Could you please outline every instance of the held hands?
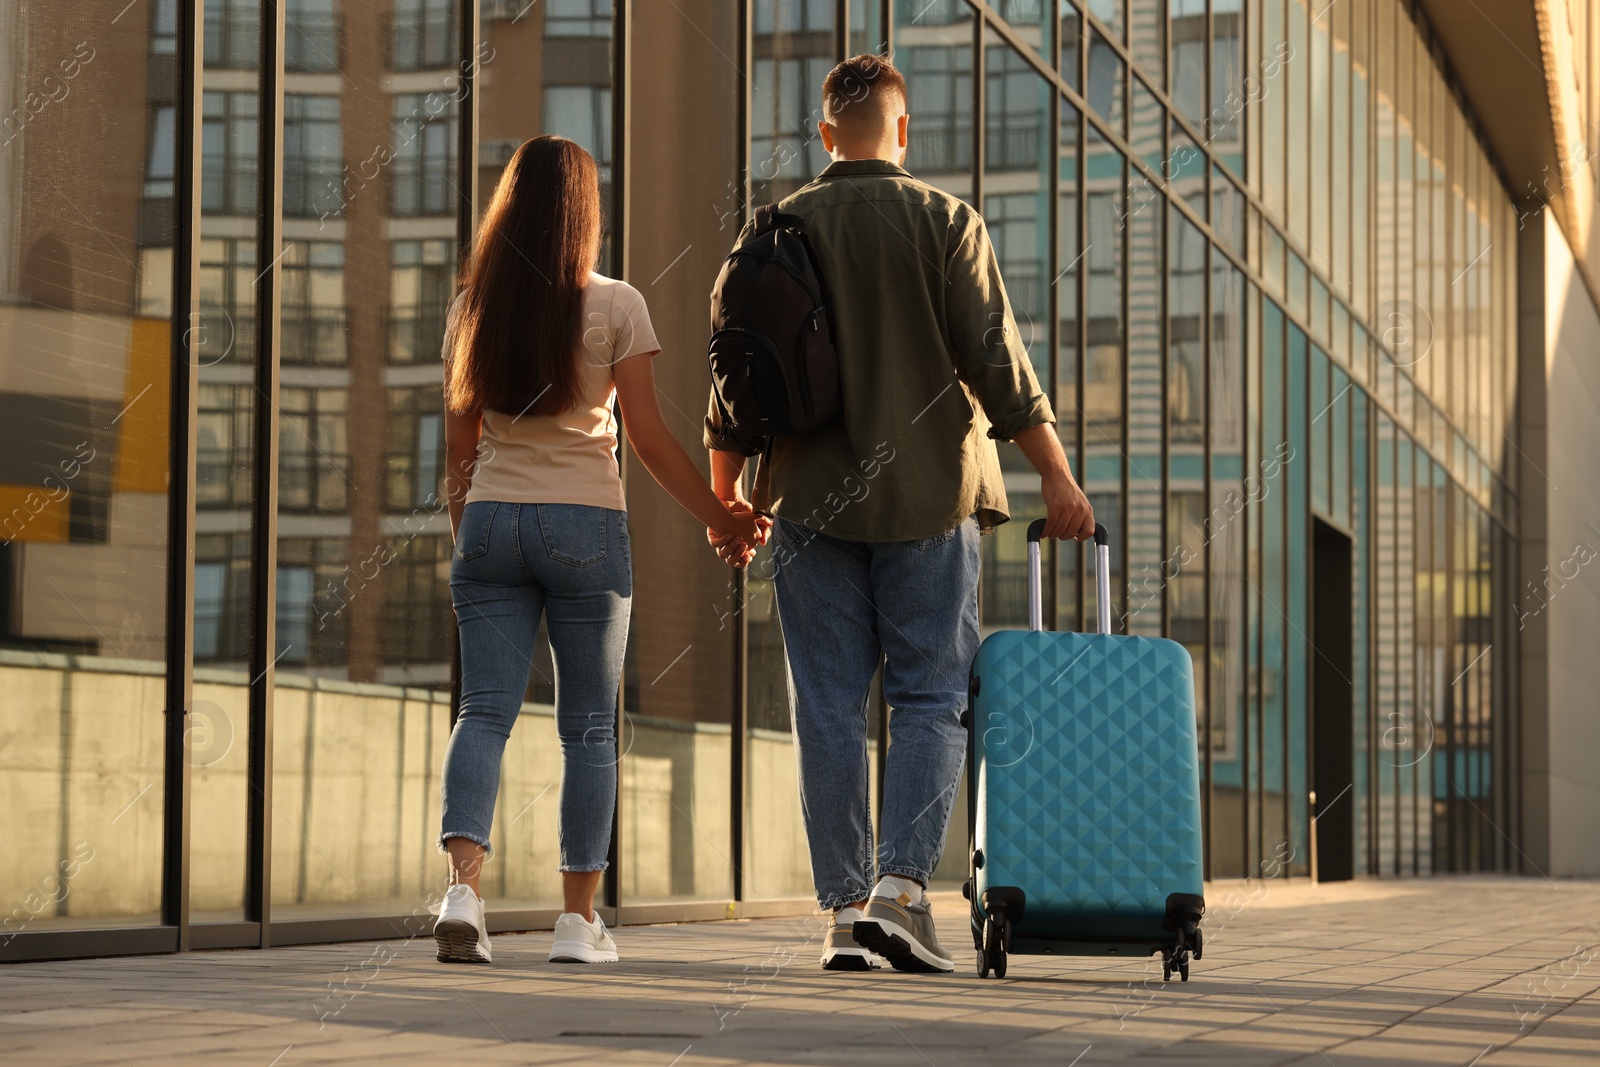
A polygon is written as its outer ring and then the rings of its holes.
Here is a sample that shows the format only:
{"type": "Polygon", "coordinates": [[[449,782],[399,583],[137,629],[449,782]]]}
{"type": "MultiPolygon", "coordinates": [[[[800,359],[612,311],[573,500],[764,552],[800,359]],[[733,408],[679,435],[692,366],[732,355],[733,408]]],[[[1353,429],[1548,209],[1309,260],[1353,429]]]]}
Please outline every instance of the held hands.
{"type": "Polygon", "coordinates": [[[1093,537],[1095,522],[1093,510],[1086,496],[1069,472],[1046,474],[1041,480],[1043,500],[1046,506],[1047,514],[1043,537],[1086,541],[1093,537]]]}
{"type": "Polygon", "coordinates": [[[721,533],[715,528],[707,527],[708,542],[724,562],[735,568],[744,568],[751,562],[759,546],[767,543],[773,521],[766,516],[756,514],[748,502],[737,498],[723,501],[729,517],[721,533]]]}

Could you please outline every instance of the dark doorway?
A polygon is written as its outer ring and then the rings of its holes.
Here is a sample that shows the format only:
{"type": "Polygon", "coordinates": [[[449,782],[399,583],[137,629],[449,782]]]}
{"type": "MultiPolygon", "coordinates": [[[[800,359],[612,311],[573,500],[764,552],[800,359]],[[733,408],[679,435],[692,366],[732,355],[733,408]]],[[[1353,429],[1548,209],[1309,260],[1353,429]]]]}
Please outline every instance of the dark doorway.
{"type": "Polygon", "coordinates": [[[1312,655],[1312,719],[1313,753],[1312,786],[1316,799],[1313,810],[1317,877],[1319,881],[1349,880],[1354,875],[1354,849],[1352,642],[1352,548],[1350,538],[1318,519],[1313,524],[1312,655]]]}

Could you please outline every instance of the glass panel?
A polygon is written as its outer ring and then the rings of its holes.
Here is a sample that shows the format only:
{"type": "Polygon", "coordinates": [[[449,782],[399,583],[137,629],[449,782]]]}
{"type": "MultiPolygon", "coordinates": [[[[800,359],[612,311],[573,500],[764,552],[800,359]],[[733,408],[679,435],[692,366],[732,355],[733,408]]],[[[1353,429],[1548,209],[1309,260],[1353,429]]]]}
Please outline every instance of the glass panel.
{"type": "Polygon", "coordinates": [[[1309,142],[1309,225],[1307,231],[1310,259],[1315,269],[1325,278],[1332,276],[1332,247],[1330,202],[1332,174],[1329,156],[1330,149],[1331,19],[1327,4],[1313,1],[1313,16],[1309,28],[1309,124],[1307,131],[1309,142]]]}
{"type": "MultiPolygon", "coordinates": [[[[1078,140],[1083,122],[1076,108],[1065,100],[1061,101],[1057,194],[1058,200],[1057,271],[1052,284],[1057,303],[1056,354],[1054,404],[1057,417],[1057,431],[1073,471],[1080,481],[1083,477],[1083,461],[1079,447],[1080,393],[1079,278],[1086,252],[1080,235],[1079,202],[1080,173],[1078,140]]],[[[1057,546],[1056,621],[1057,629],[1083,629],[1077,609],[1080,552],[1057,546]]]]}
{"type": "MultiPolygon", "coordinates": [[[[3,176],[3,292],[0,331],[8,340],[0,364],[0,689],[4,806],[14,828],[0,848],[0,895],[8,912],[4,931],[157,923],[162,887],[170,388],[174,343],[171,329],[174,145],[177,64],[157,54],[172,48],[143,6],[115,29],[100,5],[7,5],[0,14],[9,98],[3,176]]],[[[193,742],[202,761],[217,752],[210,740],[193,742]]]]}
{"type": "MultiPolygon", "coordinates": [[[[274,749],[273,914],[282,919],[412,911],[439,882],[444,867],[436,852],[439,761],[448,735],[452,642],[447,585],[450,534],[437,479],[443,463],[437,364],[456,232],[455,115],[459,91],[454,4],[353,1],[290,6],[286,38],[305,44],[285,85],[285,156],[278,597],[274,749]],[[310,77],[353,40],[391,40],[385,66],[350,67],[338,78],[310,77]],[[347,315],[353,296],[391,293],[393,306],[347,315]],[[366,176],[381,169],[390,178],[388,198],[369,190],[366,176]],[[373,127],[387,132],[380,150],[370,147],[373,127]]],[[[535,856],[517,834],[541,821],[501,819],[494,830],[498,859],[485,871],[484,894],[500,902],[516,893],[516,870],[535,856]]],[[[520,788],[535,730],[514,734],[502,787],[520,809],[520,788]]]]}
{"type": "Polygon", "coordinates": [[[1399,595],[1397,587],[1395,469],[1396,430],[1391,419],[1380,411],[1377,417],[1377,481],[1375,486],[1373,563],[1376,577],[1373,613],[1376,647],[1375,654],[1377,723],[1381,732],[1377,768],[1377,874],[1397,874],[1398,832],[1398,811],[1396,797],[1399,763],[1405,759],[1404,748],[1410,735],[1399,699],[1397,654],[1399,595]]]}
{"type": "Polygon", "coordinates": [[[1436,655],[1437,641],[1443,620],[1435,617],[1437,562],[1433,557],[1434,486],[1432,481],[1433,463],[1418,449],[1416,453],[1415,534],[1415,645],[1413,651],[1416,678],[1415,737],[1413,741],[1412,772],[1415,777],[1416,835],[1416,867],[1419,874],[1432,873],[1434,855],[1430,750],[1433,744],[1437,710],[1443,686],[1449,681],[1444,676],[1444,660],[1436,655]]]}
{"type": "Polygon", "coordinates": [[[1206,125],[1202,130],[1216,159],[1240,177],[1244,177],[1244,141],[1245,125],[1242,116],[1248,101],[1243,53],[1243,38],[1245,23],[1242,0],[1212,0],[1211,104],[1206,125]]]}
{"type": "Polygon", "coordinates": [[[809,181],[827,165],[828,157],[816,128],[824,78],[835,62],[832,6],[815,0],[807,6],[779,0],[760,0],[754,5],[753,66],[750,159],[751,199],[756,204],[776,203],[809,181]]]}
{"type": "Polygon", "coordinates": [[[1353,789],[1355,841],[1355,874],[1373,874],[1371,829],[1372,781],[1374,755],[1383,755],[1377,739],[1388,724],[1373,723],[1374,709],[1368,693],[1371,675],[1370,616],[1373,523],[1368,471],[1370,406],[1367,395],[1359,389],[1351,389],[1352,487],[1351,503],[1353,608],[1352,625],[1352,716],[1354,727],[1353,789]]]}
{"type": "Polygon", "coordinates": [[[1245,293],[1244,275],[1216,250],[1211,251],[1212,303],[1210,369],[1211,450],[1211,497],[1204,532],[1210,570],[1211,648],[1206,673],[1210,680],[1209,738],[1212,772],[1211,795],[1211,873],[1213,878],[1243,877],[1246,873],[1242,717],[1245,694],[1244,597],[1245,523],[1241,516],[1248,505],[1244,482],[1244,355],[1245,293]]]}
{"type": "Polygon", "coordinates": [[[1059,69],[1063,78],[1072,89],[1081,91],[1080,69],[1082,60],[1081,53],[1083,21],[1073,0],[1059,0],[1059,69]]]}
{"type": "Polygon", "coordinates": [[[1294,51],[1287,38],[1283,0],[1261,0],[1261,61],[1263,65],[1258,78],[1254,71],[1246,81],[1247,101],[1260,101],[1261,195],[1267,214],[1281,219],[1285,211],[1286,114],[1285,105],[1285,85],[1282,79],[1284,62],[1292,63],[1294,51]],[[1253,80],[1256,92],[1250,92],[1253,80]]]}
{"type": "MultiPolygon", "coordinates": [[[[996,0],[990,7],[1007,23],[1017,36],[1039,56],[1048,62],[1053,48],[1053,43],[1050,38],[1049,0],[996,0]]],[[[993,40],[1000,40],[996,35],[993,40]]]]}
{"type": "Polygon", "coordinates": [[[1120,56],[1096,29],[1091,33],[1088,57],[1088,77],[1085,95],[1088,106],[1104,119],[1113,131],[1119,134],[1123,132],[1123,103],[1125,88],[1125,68],[1120,56]]]}
{"type": "Polygon", "coordinates": [[[1310,426],[1310,451],[1307,459],[1310,465],[1311,507],[1324,514],[1331,512],[1329,478],[1331,459],[1329,451],[1331,426],[1333,420],[1332,405],[1329,389],[1329,363],[1320,349],[1313,348],[1311,357],[1310,390],[1309,402],[1312,415],[1310,426]]]}
{"type": "Polygon", "coordinates": [[[1167,301],[1168,345],[1166,372],[1167,474],[1166,554],[1158,576],[1166,594],[1167,636],[1185,646],[1192,658],[1197,702],[1197,735],[1206,737],[1209,699],[1206,647],[1206,593],[1208,508],[1205,471],[1206,387],[1205,289],[1210,247],[1204,236],[1173,207],[1170,211],[1167,301]]]}
{"type": "MultiPolygon", "coordinates": [[[[1130,113],[1130,147],[1149,169],[1159,176],[1166,175],[1164,133],[1167,112],[1141,78],[1136,77],[1132,80],[1133,92],[1130,113]]],[[[1137,199],[1149,199],[1155,191],[1147,187],[1139,188],[1140,182],[1135,182],[1136,187],[1132,194],[1137,199]]]]}
{"type": "MultiPolygon", "coordinates": [[[[1261,871],[1263,854],[1263,736],[1262,705],[1265,677],[1262,664],[1262,519],[1266,497],[1265,465],[1262,461],[1262,388],[1263,302],[1258,288],[1247,283],[1246,308],[1247,313],[1244,405],[1243,482],[1246,507],[1244,576],[1247,589],[1244,599],[1245,628],[1244,723],[1243,738],[1245,834],[1245,870],[1247,878],[1261,871]]],[[[1276,329],[1281,332],[1281,319],[1276,329]]]]}
{"type": "MultiPolygon", "coordinates": [[[[983,213],[999,264],[1015,323],[1041,383],[1050,381],[1051,344],[1049,306],[1050,205],[1056,165],[1052,157],[1054,137],[1048,121],[1052,91],[1049,84],[991,30],[986,30],[985,164],[983,213]]],[[[1014,521],[1001,526],[983,545],[982,619],[985,628],[1026,628],[1027,620],[1026,524],[1045,510],[1032,467],[1014,444],[1001,442],[998,451],[1014,521]]],[[[1056,592],[1048,587],[1043,590],[1045,604],[1052,603],[1056,592]]]]}
{"type": "Polygon", "coordinates": [[[1286,669],[1287,731],[1286,750],[1291,843],[1295,852],[1289,866],[1292,873],[1308,873],[1310,856],[1308,834],[1308,656],[1312,653],[1305,635],[1310,632],[1307,561],[1309,553],[1309,473],[1311,450],[1304,418],[1308,400],[1308,347],[1306,335],[1291,323],[1289,330],[1287,370],[1287,451],[1286,472],[1287,542],[1285,550],[1288,583],[1284,605],[1288,656],[1286,669]]]}
{"type": "Polygon", "coordinates": [[[1352,387],[1348,377],[1336,367],[1332,371],[1331,387],[1333,395],[1329,416],[1331,441],[1330,446],[1331,457],[1330,486],[1331,513],[1337,523],[1350,523],[1350,481],[1351,473],[1349,417],[1352,387]]]}
{"type": "Polygon", "coordinates": [[[1395,755],[1399,779],[1397,790],[1399,813],[1398,870],[1404,874],[1415,873],[1417,845],[1416,828],[1417,805],[1415,764],[1419,730],[1418,713],[1420,706],[1417,672],[1415,533],[1416,499],[1413,487],[1413,469],[1415,450],[1410,439],[1401,435],[1397,441],[1396,477],[1397,641],[1397,707],[1405,733],[1397,742],[1395,755]]]}
{"type": "Polygon", "coordinates": [[[963,2],[933,7],[912,26],[897,22],[896,59],[907,81],[912,118],[908,136],[907,169],[919,178],[966,200],[972,197],[973,138],[972,91],[973,52],[969,10],[963,2]],[[934,19],[943,10],[947,17],[934,19]]]}
{"type": "MultiPolygon", "coordinates": [[[[1121,522],[1123,482],[1124,342],[1123,288],[1124,276],[1124,180],[1126,164],[1123,155],[1091,129],[1086,132],[1085,191],[1087,202],[1087,232],[1082,264],[1087,273],[1085,285],[1087,343],[1083,370],[1084,464],[1079,476],[1100,521],[1111,534],[1112,619],[1122,616],[1124,599],[1121,579],[1126,538],[1121,522]]],[[[1092,579],[1094,561],[1090,548],[1084,548],[1084,619],[1095,618],[1096,584],[1092,579]]]]}
{"type": "Polygon", "coordinates": [[[1370,190],[1372,182],[1368,144],[1371,129],[1368,116],[1369,100],[1370,54],[1367,34],[1368,0],[1347,0],[1351,19],[1350,146],[1350,182],[1351,254],[1350,283],[1352,307],[1360,314],[1366,314],[1372,306],[1369,296],[1371,273],[1369,269],[1371,220],[1369,216],[1370,190]]]}
{"type": "Polygon", "coordinates": [[[1207,169],[1206,158],[1175,118],[1171,123],[1170,134],[1171,150],[1166,160],[1164,175],[1170,182],[1174,195],[1182,197],[1200,219],[1206,220],[1208,212],[1206,185],[1207,169]]]}
{"type": "Polygon", "coordinates": [[[1112,534],[1124,538],[1127,546],[1128,604],[1124,628],[1127,633],[1159,636],[1162,632],[1162,569],[1165,556],[1162,475],[1163,380],[1166,363],[1161,325],[1164,299],[1162,244],[1165,219],[1159,201],[1143,211],[1132,211],[1127,228],[1128,250],[1127,304],[1128,310],[1127,399],[1127,511],[1122,532],[1112,534]]]}
{"type": "Polygon", "coordinates": [[[1217,167],[1212,168],[1212,203],[1210,217],[1212,230],[1222,241],[1225,246],[1241,257],[1246,256],[1245,241],[1245,228],[1246,222],[1244,193],[1217,167]]]}
{"type": "Polygon", "coordinates": [[[1267,301],[1263,306],[1260,418],[1261,422],[1260,487],[1261,516],[1259,596],[1251,614],[1261,619],[1261,656],[1258,682],[1261,695],[1262,735],[1262,847],[1260,863],[1286,863],[1292,847],[1285,804],[1288,781],[1286,742],[1286,683],[1284,671],[1288,633],[1286,609],[1285,507],[1286,469],[1291,463],[1285,425],[1285,322],[1280,308],[1267,301]]]}
{"type": "Polygon", "coordinates": [[[1087,0],[1087,6],[1091,14],[1097,17],[1102,25],[1109,29],[1114,40],[1122,40],[1124,33],[1124,13],[1126,0],[1087,0]]]}
{"type": "Polygon", "coordinates": [[[1285,76],[1282,83],[1286,114],[1286,179],[1288,216],[1286,238],[1291,246],[1305,254],[1309,254],[1310,234],[1310,186],[1309,74],[1312,63],[1308,48],[1307,25],[1307,0],[1287,0],[1287,38],[1295,60],[1284,63],[1285,76]]]}
{"type": "Polygon", "coordinates": [[[1170,7],[1170,97],[1193,126],[1202,127],[1208,114],[1206,75],[1207,25],[1205,0],[1168,0],[1170,7]]]}
{"type": "MultiPolygon", "coordinates": [[[[1354,177],[1350,171],[1350,80],[1351,76],[1350,29],[1350,6],[1336,3],[1328,12],[1319,13],[1319,33],[1331,17],[1332,39],[1332,89],[1330,98],[1330,169],[1329,190],[1331,194],[1331,277],[1335,291],[1345,300],[1351,300],[1350,230],[1351,222],[1350,198],[1352,180],[1364,180],[1364,175],[1354,177]]],[[[1343,359],[1343,353],[1336,350],[1335,359],[1343,359]]]]}
{"type": "MultiPolygon", "coordinates": [[[[729,572],[717,584],[718,641],[744,617],[747,656],[746,691],[748,726],[743,744],[747,780],[754,784],[745,795],[744,893],[751,899],[809,897],[814,893],[803,819],[797,790],[765,788],[761,783],[795,782],[797,773],[785,655],[774,594],[775,565],[769,548],[765,548],[747,570],[742,614],[736,578],[729,572]]],[[[828,162],[815,129],[823,79],[833,64],[832,4],[762,0],[754,5],[751,171],[753,203],[776,202],[808,181],[828,162]]],[[[730,244],[737,228],[737,198],[724,204],[729,213],[724,230],[730,244]]],[[[863,30],[860,2],[852,4],[852,49],[863,30]]],[[[654,889],[659,896],[671,887],[653,884],[647,871],[642,885],[635,879],[635,888],[654,889]]],[[[875,700],[867,720],[875,730],[880,721],[875,700]]],[[[641,782],[650,769],[642,766],[641,782]]],[[[661,807],[659,794],[650,796],[661,807]]]]}
{"type": "Polygon", "coordinates": [[[848,52],[853,55],[865,53],[882,54],[886,52],[886,37],[883,22],[883,4],[878,0],[857,0],[850,4],[849,15],[850,27],[848,52]]]}
{"type": "Polygon", "coordinates": [[[1128,39],[1129,53],[1134,65],[1157,85],[1165,85],[1166,31],[1166,0],[1128,0],[1128,39]]]}
{"type": "Polygon", "coordinates": [[[203,104],[199,380],[196,503],[199,534],[196,539],[195,687],[191,757],[190,921],[243,919],[247,839],[245,835],[249,662],[254,633],[252,552],[254,436],[259,394],[254,387],[258,100],[256,76],[238,72],[254,69],[259,28],[257,2],[207,6],[207,84],[227,85],[226,89],[206,92],[203,104]]]}
{"type": "MultiPolygon", "coordinates": [[[[730,793],[736,743],[754,760],[763,734],[734,738],[734,646],[727,633],[735,576],[715,557],[687,547],[704,544],[704,528],[661,491],[626,448],[621,457],[628,499],[634,581],[629,646],[624,666],[617,888],[623,904],[673,900],[727,901],[736,892],[731,812],[745,803],[747,842],[772,862],[759,874],[744,869],[747,892],[764,896],[792,894],[806,865],[791,797],[756,797],[756,792],[776,793],[753,778],[743,799],[730,793]],[[753,818],[753,810],[772,817],[772,841],[753,843],[768,827],[753,818]]],[[[695,33],[671,5],[633,4],[632,31],[644,42],[687,31],[694,51],[645,47],[632,54],[638,86],[681,81],[680,94],[633,93],[632,120],[637,131],[674,129],[673,153],[695,160],[694,185],[710,189],[736,178],[739,132],[733,123],[737,94],[750,88],[721,56],[737,55],[739,30],[734,4],[704,8],[695,33]],[[675,126],[684,100],[721,101],[688,126],[675,126]],[[701,68],[686,74],[685,53],[701,68]]],[[[705,286],[733,241],[741,204],[736,189],[715,210],[730,211],[715,248],[703,245],[705,228],[692,217],[702,209],[686,200],[683,210],[641,214],[634,232],[632,282],[645,294],[663,355],[653,365],[664,416],[687,444],[698,439],[706,394],[705,364],[690,353],[704,344],[705,286]]],[[[813,1],[760,6],[772,15],[770,55],[825,57],[834,45],[803,43],[831,36],[834,4],[813,1]]],[[[776,137],[788,136],[781,122],[820,107],[823,60],[808,67],[819,80],[793,88],[806,103],[774,112],[776,137]]],[[[609,84],[612,41],[596,40],[587,77],[609,84]]],[[[762,767],[778,775],[793,751],[780,745],[762,767]]],[[[547,50],[543,68],[555,82],[564,69],[547,50]]]]}

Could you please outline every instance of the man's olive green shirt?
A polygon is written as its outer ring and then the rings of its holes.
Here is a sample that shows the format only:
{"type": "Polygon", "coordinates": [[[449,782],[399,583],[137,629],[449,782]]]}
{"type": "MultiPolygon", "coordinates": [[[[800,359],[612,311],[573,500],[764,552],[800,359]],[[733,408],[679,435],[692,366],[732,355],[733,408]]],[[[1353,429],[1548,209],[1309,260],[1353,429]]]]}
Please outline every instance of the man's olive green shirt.
{"type": "MultiPolygon", "coordinates": [[[[834,161],[815,180],[781,202],[780,210],[802,218],[821,267],[839,361],[843,413],[826,425],[774,441],[770,476],[772,512],[842,540],[881,542],[921,540],[947,532],[974,514],[985,532],[1010,518],[994,440],[1008,440],[1024,428],[1056,421],[1016,328],[988,233],[978,212],[961,200],[916,179],[900,167],[883,160],[834,161]]],[[[704,438],[707,448],[753,455],[764,441],[723,431],[713,392],[704,438]]]]}

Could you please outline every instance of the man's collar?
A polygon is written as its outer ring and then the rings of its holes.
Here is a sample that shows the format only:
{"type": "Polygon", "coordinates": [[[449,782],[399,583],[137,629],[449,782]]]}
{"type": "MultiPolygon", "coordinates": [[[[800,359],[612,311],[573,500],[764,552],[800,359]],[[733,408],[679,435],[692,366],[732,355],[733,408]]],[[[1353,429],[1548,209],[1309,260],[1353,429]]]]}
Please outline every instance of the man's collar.
{"type": "Polygon", "coordinates": [[[825,179],[871,175],[889,175],[905,177],[912,177],[905,169],[889,161],[877,158],[858,159],[833,161],[818,175],[819,179],[825,179]]]}

